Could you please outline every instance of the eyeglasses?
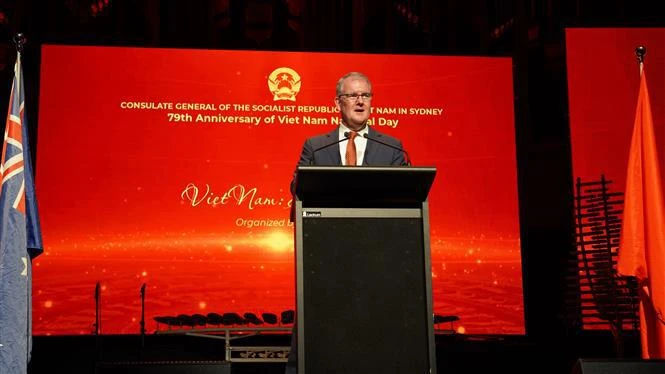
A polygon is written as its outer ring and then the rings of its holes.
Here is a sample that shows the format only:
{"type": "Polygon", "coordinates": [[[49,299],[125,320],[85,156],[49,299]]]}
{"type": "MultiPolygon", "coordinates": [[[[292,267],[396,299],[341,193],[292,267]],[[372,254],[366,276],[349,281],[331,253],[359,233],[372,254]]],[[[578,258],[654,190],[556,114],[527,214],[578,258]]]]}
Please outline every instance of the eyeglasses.
{"type": "Polygon", "coordinates": [[[346,94],[343,94],[339,95],[340,98],[344,98],[350,101],[357,101],[359,97],[360,99],[361,97],[364,101],[368,101],[372,99],[372,93],[350,93],[346,94]]]}

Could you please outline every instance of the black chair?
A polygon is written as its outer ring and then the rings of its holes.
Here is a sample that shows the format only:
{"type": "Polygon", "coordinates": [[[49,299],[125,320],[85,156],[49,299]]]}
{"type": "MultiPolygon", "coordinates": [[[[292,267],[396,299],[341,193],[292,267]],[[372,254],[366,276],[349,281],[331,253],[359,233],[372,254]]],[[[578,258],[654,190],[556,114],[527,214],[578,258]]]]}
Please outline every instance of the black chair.
{"type": "Polygon", "coordinates": [[[454,323],[460,320],[459,316],[453,315],[445,315],[435,314],[433,320],[434,326],[435,324],[437,332],[449,333],[453,334],[456,333],[454,323]],[[450,329],[446,329],[440,330],[439,325],[443,323],[450,323],[450,329]]]}
{"type": "Polygon", "coordinates": [[[232,312],[227,312],[229,313],[224,313],[222,316],[222,323],[226,326],[238,325],[242,325],[246,324],[246,322],[238,313],[232,312]]]}
{"type": "Polygon", "coordinates": [[[281,324],[285,325],[289,325],[294,323],[295,319],[295,310],[286,310],[281,313],[281,324]]]}
{"type": "Polygon", "coordinates": [[[262,313],[262,317],[264,322],[268,324],[274,325],[278,323],[278,318],[276,314],[272,313],[262,313]]]}
{"type": "Polygon", "coordinates": [[[177,317],[171,316],[156,316],[152,319],[157,322],[157,329],[159,329],[160,324],[166,325],[169,330],[172,326],[178,326],[180,325],[178,321],[177,317]]]}
{"type": "Polygon", "coordinates": [[[193,314],[191,317],[194,324],[194,326],[205,326],[207,321],[207,317],[201,314],[193,314]]]}
{"type": "Polygon", "coordinates": [[[194,319],[190,315],[184,314],[180,314],[176,317],[178,324],[179,322],[179,326],[184,327],[189,327],[193,328],[195,325],[194,319]]]}
{"type": "Polygon", "coordinates": [[[247,312],[248,313],[244,313],[243,317],[246,322],[253,325],[261,325],[264,323],[255,313],[247,312]]]}
{"type": "Polygon", "coordinates": [[[207,322],[207,324],[215,326],[218,326],[222,324],[222,315],[212,312],[207,314],[206,318],[207,322]]]}

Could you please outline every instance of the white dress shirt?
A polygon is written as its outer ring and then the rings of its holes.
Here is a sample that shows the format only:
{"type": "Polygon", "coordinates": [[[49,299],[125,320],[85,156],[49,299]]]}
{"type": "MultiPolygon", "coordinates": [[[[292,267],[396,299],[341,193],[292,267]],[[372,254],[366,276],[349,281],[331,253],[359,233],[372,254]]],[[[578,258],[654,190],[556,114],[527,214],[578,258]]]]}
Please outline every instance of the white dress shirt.
{"type": "MultiPolygon", "coordinates": [[[[369,126],[365,125],[361,130],[357,132],[358,136],[355,137],[354,141],[356,146],[357,160],[357,165],[362,165],[367,144],[367,139],[363,135],[368,133],[369,126]]],[[[340,147],[340,154],[343,166],[346,163],[345,158],[348,140],[343,142],[339,143],[340,147]]],[[[341,140],[345,138],[344,133],[350,131],[352,131],[342,123],[340,123],[338,134],[338,140],[341,140]]]]}

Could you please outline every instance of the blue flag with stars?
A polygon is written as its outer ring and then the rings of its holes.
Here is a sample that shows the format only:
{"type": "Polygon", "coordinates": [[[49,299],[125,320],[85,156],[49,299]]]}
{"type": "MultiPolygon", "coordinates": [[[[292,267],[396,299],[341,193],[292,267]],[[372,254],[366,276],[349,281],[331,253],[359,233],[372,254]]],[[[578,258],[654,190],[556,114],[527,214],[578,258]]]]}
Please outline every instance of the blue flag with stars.
{"type": "Polygon", "coordinates": [[[0,374],[26,374],[32,346],[32,289],[31,260],[43,251],[41,234],[35,194],[26,120],[24,109],[24,87],[20,53],[18,53],[14,71],[14,77],[10,99],[0,162],[1,191],[0,196],[0,374]]]}

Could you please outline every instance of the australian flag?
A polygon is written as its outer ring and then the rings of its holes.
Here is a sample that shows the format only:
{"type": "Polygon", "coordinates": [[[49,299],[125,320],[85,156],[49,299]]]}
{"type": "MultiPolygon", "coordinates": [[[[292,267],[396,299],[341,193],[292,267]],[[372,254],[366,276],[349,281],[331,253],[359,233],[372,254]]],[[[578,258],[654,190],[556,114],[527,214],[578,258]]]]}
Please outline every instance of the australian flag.
{"type": "Polygon", "coordinates": [[[26,374],[32,346],[32,297],[31,260],[42,252],[42,241],[34,187],[27,127],[24,109],[24,87],[20,53],[18,53],[15,68],[2,149],[2,156],[0,166],[1,188],[0,197],[0,374],[26,374]]]}

